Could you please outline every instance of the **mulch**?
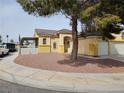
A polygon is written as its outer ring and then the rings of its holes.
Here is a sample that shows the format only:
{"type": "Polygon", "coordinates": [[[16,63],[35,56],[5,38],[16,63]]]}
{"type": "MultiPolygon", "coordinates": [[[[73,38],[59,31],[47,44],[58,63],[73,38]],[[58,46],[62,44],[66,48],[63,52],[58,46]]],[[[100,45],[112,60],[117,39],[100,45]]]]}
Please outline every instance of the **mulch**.
{"type": "Polygon", "coordinates": [[[78,56],[78,60],[76,62],[72,62],[70,59],[70,55],[64,54],[59,54],[53,53],[49,54],[45,53],[47,54],[43,53],[45,54],[40,54],[24,55],[19,56],[15,59],[15,63],[25,66],[33,68],[49,70],[55,71],[68,72],[86,73],[123,73],[124,71],[124,62],[119,61],[108,58],[101,59],[91,58],[84,56],[78,56]]]}

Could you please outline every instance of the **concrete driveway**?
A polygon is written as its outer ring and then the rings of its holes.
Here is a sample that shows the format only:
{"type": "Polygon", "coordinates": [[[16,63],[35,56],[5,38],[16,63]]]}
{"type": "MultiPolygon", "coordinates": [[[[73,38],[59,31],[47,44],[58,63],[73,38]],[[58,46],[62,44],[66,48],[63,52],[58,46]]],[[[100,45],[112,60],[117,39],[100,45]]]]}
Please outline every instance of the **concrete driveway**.
{"type": "Polygon", "coordinates": [[[112,58],[112,59],[124,62],[124,55],[111,55],[110,58],[112,58]]]}

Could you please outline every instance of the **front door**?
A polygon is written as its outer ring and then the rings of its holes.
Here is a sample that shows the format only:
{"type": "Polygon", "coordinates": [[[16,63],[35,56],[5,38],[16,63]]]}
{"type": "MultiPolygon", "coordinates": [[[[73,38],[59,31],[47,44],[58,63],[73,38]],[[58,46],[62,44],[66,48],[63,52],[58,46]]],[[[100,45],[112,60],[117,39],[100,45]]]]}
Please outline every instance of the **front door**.
{"type": "Polygon", "coordinates": [[[70,37],[65,37],[64,40],[64,53],[68,53],[68,49],[70,48],[70,37]]]}

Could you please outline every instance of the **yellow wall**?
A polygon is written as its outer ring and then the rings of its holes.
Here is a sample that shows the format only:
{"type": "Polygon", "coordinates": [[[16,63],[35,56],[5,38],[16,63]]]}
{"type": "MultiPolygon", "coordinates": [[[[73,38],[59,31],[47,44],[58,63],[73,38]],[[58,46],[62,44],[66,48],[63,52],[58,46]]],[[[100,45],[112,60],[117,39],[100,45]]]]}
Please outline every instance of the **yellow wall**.
{"type": "Polygon", "coordinates": [[[60,34],[59,37],[59,45],[63,45],[64,43],[64,37],[68,37],[72,38],[72,34],[60,34]]]}
{"type": "MultiPolygon", "coordinates": [[[[35,33],[34,36],[37,37],[38,37],[38,45],[39,43],[38,47],[39,53],[48,53],[53,52],[60,53],[64,53],[64,41],[63,41],[65,36],[71,37],[72,39],[72,35],[70,34],[59,34],[59,35],[58,39],[57,37],[53,38],[48,37],[50,36],[46,37],[39,37],[37,33],[35,33]],[[43,42],[43,38],[46,38],[46,42],[47,42],[44,46],[43,42]],[[56,42],[56,46],[57,45],[55,50],[53,47],[53,43],[56,42]]],[[[71,45],[70,44],[70,46],[71,46],[71,45]]]]}
{"type": "Polygon", "coordinates": [[[38,33],[35,33],[35,37],[38,37],[38,45],[39,43],[38,48],[38,52],[41,53],[50,53],[51,52],[50,43],[50,37],[40,37],[36,34],[38,33]],[[43,38],[46,38],[46,44],[43,44],[43,38]]]}
{"type": "MultiPolygon", "coordinates": [[[[40,37],[36,34],[38,33],[35,33],[34,36],[39,38],[39,43],[38,47],[39,53],[48,53],[53,52],[60,53],[64,53],[64,37],[65,37],[67,36],[72,38],[72,35],[70,34],[59,34],[59,37],[49,39],[51,38],[49,37],[40,37]],[[46,38],[47,42],[47,44],[45,45],[42,44],[43,38],[46,38]],[[56,42],[57,46],[55,50],[53,47],[53,42],[56,42]]],[[[98,40],[96,36],[96,38],[90,38],[92,37],[85,39],[80,39],[79,37],[79,42],[78,53],[81,54],[89,55],[93,56],[97,56],[98,54],[98,46],[99,48],[98,44],[98,40]]],[[[120,41],[118,42],[124,41],[124,39],[122,39],[122,33],[118,34],[112,34],[117,38],[114,40],[111,41],[120,41]]],[[[72,44],[71,45],[72,47],[72,44]]]]}
{"type": "Polygon", "coordinates": [[[59,45],[58,50],[59,53],[64,53],[64,45],[59,45]]]}
{"type": "Polygon", "coordinates": [[[95,56],[99,55],[98,54],[98,50],[97,45],[96,43],[93,43],[89,44],[89,51],[88,55],[95,56]]]}
{"type": "Polygon", "coordinates": [[[48,45],[40,45],[38,48],[39,53],[50,53],[50,46],[48,45]]]}
{"type": "Polygon", "coordinates": [[[86,39],[82,38],[79,38],[78,51],[79,54],[89,55],[93,56],[97,56],[98,54],[98,40],[95,38],[90,38],[86,39]]]}
{"type": "MultiPolygon", "coordinates": [[[[68,37],[72,38],[72,34],[60,34],[59,37],[59,44],[58,42],[59,46],[58,52],[60,53],[64,53],[64,37],[68,37]]],[[[70,51],[71,50],[73,49],[68,49],[70,50],[68,51],[71,53],[71,51],[70,51]]],[[[72,45],[70,45],[70,48],[71,48],[72,48],[72,45]]],[[[70,44],[72,44],[71,42],[70,44]]]]}

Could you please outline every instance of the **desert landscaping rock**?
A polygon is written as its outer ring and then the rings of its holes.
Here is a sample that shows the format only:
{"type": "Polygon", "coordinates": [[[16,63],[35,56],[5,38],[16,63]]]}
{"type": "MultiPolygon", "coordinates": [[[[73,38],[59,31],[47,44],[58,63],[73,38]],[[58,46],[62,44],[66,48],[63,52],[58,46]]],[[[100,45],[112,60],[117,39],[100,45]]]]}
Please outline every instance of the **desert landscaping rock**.
{"type": "Polygon", "coordinates": [[[63,54],[60,54],[52,53],[50,54],[41,54],[29,55],[25,55],[19,56],[15,59],[15,63],[28,67],[40,69],[42,69],[56,71],[69,72],[86,73],[119,73],[124,72],[124,62],[123,62],[109,58],[104,58],[98,59],[91,57],[91,58],[84,56],[79,56],[77,61],[74,63],[73,63],[69,60],[70,56],[66,54],[67,55],[63,54]]]}

